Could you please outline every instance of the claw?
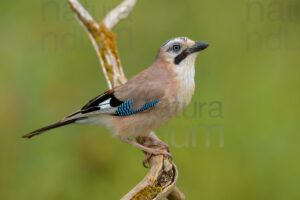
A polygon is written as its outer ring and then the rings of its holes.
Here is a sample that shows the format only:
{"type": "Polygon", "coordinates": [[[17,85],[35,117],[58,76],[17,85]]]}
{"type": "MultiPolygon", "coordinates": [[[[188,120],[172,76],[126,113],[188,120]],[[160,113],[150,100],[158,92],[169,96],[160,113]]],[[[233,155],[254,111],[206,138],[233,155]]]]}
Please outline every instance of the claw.
{"type": "Polygon", "coordinates": [[[168,157],[168,159],[171,163],[173,160],[173,159],[172,155],[168,157]]]}
{"type": "Polygon", "coordinates": [[[143,165],[145,168],[149,168],[149,166],[150,168],[149,163],[150,158],[151,160],[152,154],[146,153],[146,155],[144,159],[143,160],[143,165]],[[148,166],[147,164],[148,162],[148,166]]]}

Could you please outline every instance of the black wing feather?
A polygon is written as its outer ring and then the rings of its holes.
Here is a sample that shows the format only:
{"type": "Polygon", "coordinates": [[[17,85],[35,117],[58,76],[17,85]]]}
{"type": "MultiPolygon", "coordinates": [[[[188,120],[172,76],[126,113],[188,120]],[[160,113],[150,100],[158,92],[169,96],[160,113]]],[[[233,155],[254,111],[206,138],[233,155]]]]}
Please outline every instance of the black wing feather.
{"type": "Polygon", "coordinates": [[[109,103],[111,107],[116,107],[122,104],[124,102],[122,101],[121,101],[114,96],[114,94],[113,90],[110,90],[106,92],[105,93],[100,95],[89,101],[89,103],[82,107],[81,112],[82,113],[86,113],[88,112],[97,110],[98,106],[103,102],[109,99],[110,99],[109,103]]]}

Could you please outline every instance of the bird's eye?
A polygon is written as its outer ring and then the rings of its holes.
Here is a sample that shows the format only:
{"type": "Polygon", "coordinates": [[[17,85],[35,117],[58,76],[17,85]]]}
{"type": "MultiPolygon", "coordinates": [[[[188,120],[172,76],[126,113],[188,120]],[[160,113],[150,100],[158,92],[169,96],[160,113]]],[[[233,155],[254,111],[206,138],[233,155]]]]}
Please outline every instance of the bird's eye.
{"type": "Polygon", "coordinates": [[[181,46],[176,44],[177,45],[173,45],[172,49],[174,50],[172,51],[178,52],[181,48],[181,46]]]}

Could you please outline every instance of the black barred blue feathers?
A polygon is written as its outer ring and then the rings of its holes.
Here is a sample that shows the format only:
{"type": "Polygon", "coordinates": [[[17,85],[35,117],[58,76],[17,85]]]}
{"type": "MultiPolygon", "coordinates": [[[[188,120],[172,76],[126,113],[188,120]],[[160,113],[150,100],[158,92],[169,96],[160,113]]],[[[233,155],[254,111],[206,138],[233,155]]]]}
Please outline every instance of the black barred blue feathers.
{"type": "Polygon", "coordinates": [[[115,110],[115,115],[123,116],[130,115],[147,110],[157,105],[159,102],[158,100],[154,100],[146,103],[140,108],[136,110],[133,109],[133,105],[131,100],[127,100],[129,101],[126,101],[119,106],[118,107],[116,111],[115,110]]]}
{"type": "Polygon", "coordinates": [[[91,101],[85,106],[83,108],[80,112],[85,115],[94,114],[95,112],[99,113],[103,113],[110,114],[117,116],[125,116],[135,114],[149,109],[154,107],[155,106],[159,103],[159,100],[154,100],[147,102],[141,107],[138,109],[133,109],[134,105],[132,100],[122,101],[118,99],[114,96],[113,92],[109,93],[107,93],[99,96],[95,98],[91,101]]]}

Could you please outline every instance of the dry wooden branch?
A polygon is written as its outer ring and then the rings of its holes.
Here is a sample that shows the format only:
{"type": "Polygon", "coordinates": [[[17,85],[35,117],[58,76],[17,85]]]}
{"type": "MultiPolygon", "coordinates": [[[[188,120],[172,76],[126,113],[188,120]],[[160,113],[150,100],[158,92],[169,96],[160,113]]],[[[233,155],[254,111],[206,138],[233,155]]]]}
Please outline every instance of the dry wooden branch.
{"type": "Polygon", "coordinates": [[[77,0],[69,0],[69,5],[72,10],[76,14],[76,18],[86,31],[92,43],[100,62],[105,77],[107,81],[108,86],[110,89],[118,85],[123,84],[127,81],[122,68],[118,52],[117,52],[115,36],[107,27],[111,28],[122,19],[127,16],[135,4],[135,0],[126,0],[116,8],[112,11],[114,12],[107,15],[102,23],[97,23],[90,15],[82,6],[77,0]],[[127,9],[127,13],[125,12],[127,9]]]}
{"type": "MultiPolygon", "coordinates": [[[[72,11],[76,14],[76,18],[86,31],[92,43],[98,57],[109,88],[112,88],[121,84],[124,84],[127,80],[124,74],[117,49],[115,37],[111,30],[119,21],[127,17],[136,3],[136,0],[125,0],[115,8],[108,13],[102,22],[98,23],[96,22],[77,0],[69,0],[69,5],[72,11]]],[[[178,177],[178,172],[174,163],[160,155],[161,156],[153,156],[150,160],[149,164],[150,168],[145,178],[120,200],[160,200],[167,198],[170,200],[182,200],[186,198],[184,196],[175,185],[178,177]]],[[[161,142],[154,132],[151,132],[150,137],[144,138],[140,137],[136,138],[139,143],[146,144],[149,139],[161,142]]],[[[160,148],[156,146],[152,146],[152,148],[160,148]]]]}

